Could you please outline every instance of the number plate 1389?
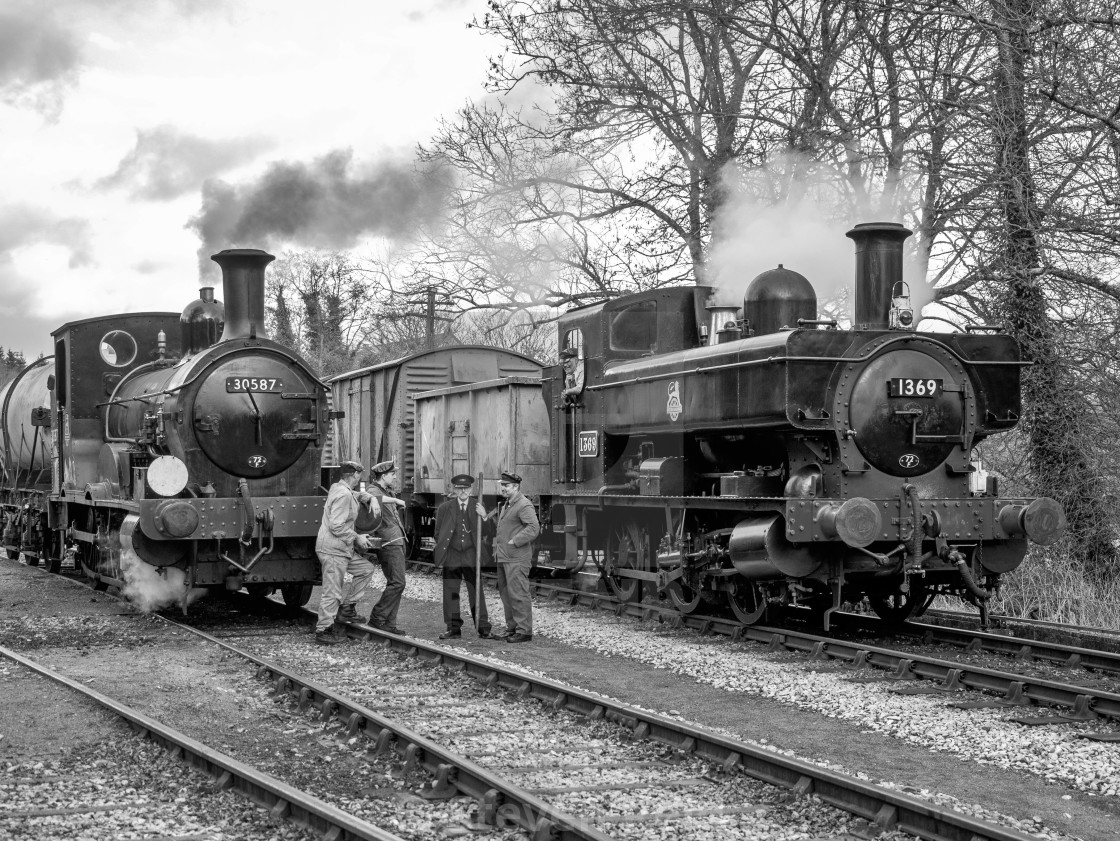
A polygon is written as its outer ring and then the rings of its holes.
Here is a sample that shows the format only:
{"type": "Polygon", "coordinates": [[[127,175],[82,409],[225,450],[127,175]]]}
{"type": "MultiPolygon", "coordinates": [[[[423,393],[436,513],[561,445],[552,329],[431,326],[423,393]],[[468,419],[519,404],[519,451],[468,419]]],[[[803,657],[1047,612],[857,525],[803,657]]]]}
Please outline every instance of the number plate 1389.
{"type": "Polygon", "coordinates": [[[284,389],[282,380],[275,378],[253,377],[226,377],[226,392],[280,392],[284,389]]]}
{"type": "Polygon", "coordinates": [[[910,397],[933,398],[938,396],[943,390],[943,379],[901,377],[888,379],[889,397],[910,397]]]}

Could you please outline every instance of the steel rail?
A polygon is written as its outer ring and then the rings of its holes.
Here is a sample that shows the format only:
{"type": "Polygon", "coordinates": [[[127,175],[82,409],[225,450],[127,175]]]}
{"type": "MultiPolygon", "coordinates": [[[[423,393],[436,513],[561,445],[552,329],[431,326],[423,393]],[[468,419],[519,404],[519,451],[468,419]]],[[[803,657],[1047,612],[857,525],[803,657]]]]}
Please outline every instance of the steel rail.
{"type": "MultiPolygon", "coordinates": [[[[366,625],[348,625],[346,633],[356,638],[377,640],[386,647],[464,673],[491,686],[511,690],[525,698],[532,697],[554,708],[614,722],[630,731],[634,738],[659,742],[678,751],[716,763],[729,773],[738,770],[758,780],[789,790],[800,796],[814,795],[830,805],[870,821],[884,830],[901,830],[931,841],[1024,841],[1029,836],[982,820],[821,767],[812,763],[776,754],[746,742],[645,710],[509,666],[408,637],[395,635],[366,625]]],[[[352,718],[350,726],[355,729],[362,724],[352,718]]],[[[316,614],[303,608],[308,619],[316,614]]]]}
{"type": "MultiPolygon", "coordinates": [[[[897,634],[921,639],[924,645],[947,644],[970,651],[993,653],[1015,658],[1049,662],[1057,665],[1106,672],[1120,673],[1120,654],[1097,649],[953,627],[911,620],[890,629],[897,634]]],[[[884,628],[882,621],[871,617],[847,613],[836,613],[831,617],[835,625],[846,630],[873,631],[884,628]]]]}
{"type": "MultiPolygon", "coordinates": [[[[1016,628],[1015,634],[1022,638],[1026,638],[1023,633],[1040,634],[1050,633],[1063,635],[1068,638],[1089,638],[1102,642],[1107,642],[1110,647],[1102,650],[1111,651],[1120,651],[1120,628],[1109,628],[1077,625],[1055,621],[1034,619],[994,613],[988,617],[993,626],[1007,629],[1016,628]]],[[[928,609],[922,616],[922,620],[935,624],[942,621],[950,623],[957,622],[962,629],[971,629],[967,626],[975,622],[976,616],[974,612],[957,611],[948,609],[928,609]]]]}
{"type": "MultiPolygon", "coordinates": [[[[924,645],[947,644],[973,652],[992,653],[1024,660],[1044,661],[1056,665],[1093,671],[1120,673],[1120,652],[1087,647],[911,620],[888,628],[893,633],[921,639],[924,645]]],[[[723,617],[682,614],[674,608],[630,603],[621,607],[613,595],[586,590],[576,590],[542,581],[534,581],[535,594],[551,597],[570,598],[577,595],[595,610],[604,602],[611,608],[648,620],[654,613],[692,627],[733,635],[738,627],[755,627],[770,633],[797,633],[784,629],[762,626],[742,626],[737,621],[723,617]]],[[[853,632],[882,633],[889,627],[878,617],[839,611],[830,617],[835,628],[853,632]]],[[[415,560],[412,565],[427,572],[431,565],[415,560]]],[[[1017,621],[1004,616],[1007,622],[1017,621]]]]}
{"type": "Polygon", "coordinates": [[[1067,716],[1090,721],[1100,716],[1120,721],[1120,695],[1103,690],[1032,677],[869,645],[859,641],[847,641],[790,629],[764,626],[745,626],[729,618],[695,615],[682,615],[678,611],[645,605],[619,603],[607,595],[556,588],[556,593],[567,597],[570,604],[589,601],[595,607],[604,602],[617,613],[648,619],[657,614],[670,615],[675,623],[707,633],[717,632],[730,636],[734,641],[747,640],[764,644],[776,650],[800,651],[822,660],[841,660],[855,666],[869,666],[893,671],[892,677],[910,680],[924,679],[942,682],[949,689],[967,688],[1002,695],[1006,701],[1019,705],[1062,706],[1073,711],[1067,716]]]}
{"type": "MultiPolygon", "coordinates": [[[[533,839],[567,841],[610,841],[610,837],[593,827],[592,821],[561,812],[541,799],[481,766],[391,719],[273,662],[252,654],[200,630],[163,617],[169,623],[207,640],[256,665],[258,676],[274,681],[275,693],[297,695],[301,709],[313,704],[319,709],[324,720],[334,716],[344,720],[349,736],[361,734],[375,743],[377,752],[387,750],[395,737],[395,749],[404,759],[407,767],[422,767],[435,778],[429,793],[434,797],[449,797],[461,792],[479,800],[482,822],[512,821],[526,828],[533,839]]],[[[401,643],[402,638],[384,635],[384,646],[411,653],[412,642],[401,643]]],[[[367,626],[360,626],[366,637],[380,633],[367,626]]],[[[440,651],[430,649],[433,665],[438,665],[440,651]]],[[[305,616],[314,617],[315,613],[304,608],[305,616]]]]}
{"type": "Polygon", "coordinates": [[[136,710],[0,645],[0,655],[91,699],[128,722],[138,734],[149,739],[182,759],[189,764],[215,777],[219,789],[232,789],[258,805],[267,808],[272,816],[296,823],[323,834],[330,841],[357,839],[364,841],[403,841],[400,837],[344,811],[189,737],[136,710]]]}

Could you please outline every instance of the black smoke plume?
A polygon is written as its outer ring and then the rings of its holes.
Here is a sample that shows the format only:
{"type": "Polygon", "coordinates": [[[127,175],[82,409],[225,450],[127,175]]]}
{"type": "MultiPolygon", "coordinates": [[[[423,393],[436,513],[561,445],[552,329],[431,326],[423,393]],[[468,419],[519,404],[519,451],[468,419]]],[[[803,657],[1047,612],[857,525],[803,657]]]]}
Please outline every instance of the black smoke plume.
{"type": "Polygon", "coordinates": [[[350,148],[331,152],[312,162],[280,162],[272,164],[256,183],[233,185],[214,178],[203,183],[201,210],[187,225],[203,239],[199,254],[200,274],[207,275],[211,271],[210,255],[222,249],[246,247],[273,248],[289,244],[326,249],[347,249],[370,235],[405,241],[415,234],[419,226],[436,219],[445,206],[449,183],[447,172],[440,168],[421,170],[411,162],[402,160],[384,161],[368,166],[356,165],[350,148]]]}

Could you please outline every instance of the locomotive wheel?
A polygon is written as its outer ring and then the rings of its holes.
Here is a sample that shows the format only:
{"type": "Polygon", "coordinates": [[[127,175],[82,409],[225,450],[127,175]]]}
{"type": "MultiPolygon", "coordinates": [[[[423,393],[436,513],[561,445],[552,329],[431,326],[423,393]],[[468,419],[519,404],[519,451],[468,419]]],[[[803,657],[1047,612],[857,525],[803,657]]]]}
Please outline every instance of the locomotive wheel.
{"type": "Polygon", "coordinates": [[[294,609],[297,609],[307,604],[310,599],[312,593],[313,585],[307,584],[290,584],[281,586],[281,594],[286,605],[294,609]]]}
{"type": "Polygon", "coordinates": [[[18,560],[21,552],[17,549],[10,548],[6,548],[5,551],[8,559],[13,560],[18,560]]]}
{"type": "Polygon", "coordinates": [[[620,601],[627,602],[637,601],[640,597],[642,581],[636,579],[620,576],[614,571],[620,569],[629,569],[642,570],[646,569],[643,535],[636,522],[625,522],[612,526],[608,538],[603,575],[611,590],[620,601]]]}
{"type": "Polygon", "coordinates": [[[752,625],[761,621],[766,617],[768,605],[765,594],[755,583],[741,578],[731,578],[727,592],[727,601],[735,617],[743,624],[752,625]]]}
{"type": "Polygon", "coordinates": [[[688,584],[679,579],[670,583],[667,589],[670,600],[676,609],[685,614],[690,614],[694,612],[700,607],[702,600],[702,592],[691,588],[688,584]]]}
{"type": "Polygon", "coordinates": [[[914,613],[916,608],[924,604],[926,599],[925,588],[919,585],[911,584],[910,591],[906,593],[898,592],[886,593],[868,593],[868,600],[875,613],[887,624],[898,624],[904,622],[914,613]]]}

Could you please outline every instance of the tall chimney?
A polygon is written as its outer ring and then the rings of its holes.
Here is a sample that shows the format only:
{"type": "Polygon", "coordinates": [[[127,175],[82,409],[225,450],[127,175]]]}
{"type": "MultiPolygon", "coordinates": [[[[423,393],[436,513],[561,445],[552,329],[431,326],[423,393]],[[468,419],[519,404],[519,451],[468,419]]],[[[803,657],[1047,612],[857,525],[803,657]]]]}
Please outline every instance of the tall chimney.
{"type": "Polygon", "coordinates": [[[888,329],[892,299],[892,290],[895,284],[903,279],[903,243],[913,232],[898,223],[879,222],[859,224],[845,235],[855,241],[856,265],[853,328],[858,329],[888,329]]]}
{"type": "Polygon", "coordinates": [[[225,340],[251,337],[266,338],[264,281],[265,267],[276,257],[258,249],[226,249],[211,257],[221,268],[223,273],[223,294],[225,309],[225,323],[221,339],[225,340]]]}

